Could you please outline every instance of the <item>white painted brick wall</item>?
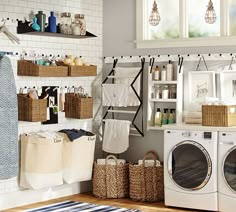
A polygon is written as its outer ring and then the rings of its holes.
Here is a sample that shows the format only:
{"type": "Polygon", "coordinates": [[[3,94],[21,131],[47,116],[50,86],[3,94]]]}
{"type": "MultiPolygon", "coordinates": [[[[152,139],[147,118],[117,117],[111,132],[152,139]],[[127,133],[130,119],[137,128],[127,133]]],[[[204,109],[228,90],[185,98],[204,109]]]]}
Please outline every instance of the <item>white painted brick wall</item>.
{"type": "MultiPolygon", "coordinates": [[[[3,24],[2,19],[10,18],[15,20],[17,18],[21,20],[25,18],[29,19],[30,14],[37,14],[38,10],[43,10],[47,17],[53,10],[57,15],[62,12],[81,13],[85,14],[85,18],[87,23],[87,31],[97,35],[97,38],[83,39],[56,38],[52,37],[46,37],[23,35],[16,35],[22,40],[20,45],[14,44],[4,35],[0,33],[0,51],[11,51],[20,53],[24,51],[29,52],[34,51],[38,54],[66,55],[71,54],[77,56],[82,56],[87,62],[98,66],[98,77],[72,78],[52,78],[30,77],[23,77],[17,76],[17,62],[18,56],[10,56],[12,63],[17,86],[18,89],[24,86],[32,87],[33,86],[45,86],[49,85],[62,86],[83,86],[87,92],[94,97],[94,115],[97,111],[101,101],[101,81],[102,59],[102,8],[103,0],[5,0],[0,2],[0,24],[3,24]]],[[[58,130],[64,128],[83,128],[89,130],[94,130],[93,125],[97,126],[101,119],[100,112],[95,121],[91,120],[93,119],[87,120],[65,119],[64,113],[59,113],[59,123],[56,125],[42,125],[39,123],[19,122],[19,133],[42,130],[58,130]]],[[[0,181],[0,200],[2,194],[17,191],[19,190],[17,180],[16,178],[11,180],[0,181]]],[[[16,29],[17,23],[10,20],[6,22],[8,29],[12,32],[16,33],[16,29]]]]}

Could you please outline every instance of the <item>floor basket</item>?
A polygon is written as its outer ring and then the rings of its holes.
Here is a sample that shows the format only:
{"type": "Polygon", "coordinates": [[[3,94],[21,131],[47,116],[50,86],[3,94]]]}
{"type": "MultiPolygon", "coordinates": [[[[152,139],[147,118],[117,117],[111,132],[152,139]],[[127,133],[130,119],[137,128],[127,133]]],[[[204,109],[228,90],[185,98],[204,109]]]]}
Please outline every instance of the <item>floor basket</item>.
{"type": "Polygon", "coordinates": [[[163,166],[156,166],[156,161],[158,158],[156,153],[152,151],[149,151],[149,152],[145,154],[142,165],[136,165],[130,164],[129,167],[129,194],[131,199],[137,201],[150,202],[154,202],[163,201],[164,199],[164,175],[163,166]],[[148,158],[152,158],[154,161],[154,166],[149,167],[145,167],[145,160],[148,158]]]}
{"type": "Polygon", "coordinates": [[[104,165],[100,165],[95,162],[94,164],[93,179],[93,193],[96,197],[103,198],[121,198],[128,197],[129,193],[128,170],[128,164],[119,164],[117,163],[117,159],[114,155],[110,155],[106,157],[106,164],[104,165]],[[116,165],[108,165],[107,162],[108,158],[112,158],[116,161],[116,165]]]}

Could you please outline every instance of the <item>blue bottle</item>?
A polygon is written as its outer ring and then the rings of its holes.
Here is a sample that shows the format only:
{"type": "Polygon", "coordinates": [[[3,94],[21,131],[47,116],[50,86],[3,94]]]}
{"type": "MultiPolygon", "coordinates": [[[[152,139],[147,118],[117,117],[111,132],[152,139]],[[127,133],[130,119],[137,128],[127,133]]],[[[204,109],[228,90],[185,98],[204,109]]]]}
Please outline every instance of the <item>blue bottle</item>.
{"type": "Polygon", "coordinates": [[[56,33],[57,32],[56,17],[54,16],[54,12],[52,11],[51,10],[50,15],[48,19],[49,27],[49,32],[56,33]]]}
{"type": "Polygon", "coordinates": [[[31,27],[36,31],[40,32],[38,31],[40,31],[40,27],[37,23],[37,17],[34,17],[33,19],[33,23],[31,27]]]}

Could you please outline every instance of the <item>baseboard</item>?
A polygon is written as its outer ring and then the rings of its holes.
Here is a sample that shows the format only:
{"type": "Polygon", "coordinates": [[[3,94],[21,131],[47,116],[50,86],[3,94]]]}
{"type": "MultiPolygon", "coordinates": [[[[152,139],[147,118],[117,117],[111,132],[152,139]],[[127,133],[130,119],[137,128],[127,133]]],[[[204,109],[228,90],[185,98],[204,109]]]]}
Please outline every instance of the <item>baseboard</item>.
{"type": "Polygon", "coordinates": [[[91,191],[91,184],[90,180],[85,182],[75,183],[70,185],[66,184],[59,186],[45,189],[35,190],[22,190],[5,194],[1,194],[0,197],[0,211],[3,210],[7,209],[21,206],[35,203],[49,200],[66,196],[82,193],[86,192],[91,191]]]}

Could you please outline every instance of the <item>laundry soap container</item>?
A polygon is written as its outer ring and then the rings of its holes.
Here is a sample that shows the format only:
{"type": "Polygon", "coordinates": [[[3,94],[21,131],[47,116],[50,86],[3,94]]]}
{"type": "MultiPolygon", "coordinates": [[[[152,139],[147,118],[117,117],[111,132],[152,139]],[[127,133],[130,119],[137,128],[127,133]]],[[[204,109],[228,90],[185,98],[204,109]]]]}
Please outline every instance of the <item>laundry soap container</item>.
{"type": "Polygon", "coordinates": [[[21,165],[20,172],[20,187],[24,188],[33,189],[39,189],[51,187],[56,186],[63,184],[62,171],[62,143],[63,145],[62,139],[60,136],[53,138],[47,138],[35,133],[33,134],[22,134],[20,137],[21,153],[21,157],[20,161],[21,165]]]}
{"type": "Polygon", "coordinates": [[[94,157],[95,145],[96,139],[96,135],[92,133],[84,131],[85,130],[75,130],[73,131],[83,134],[84,132],[84,135],[76,139],[72,140],[68,137],[68,135],[64,133],[60,133],[60,134],[63,138],[63,177],[64,182],[69,184],[77,182],[92,180],[92,173],[94,157]]]}

